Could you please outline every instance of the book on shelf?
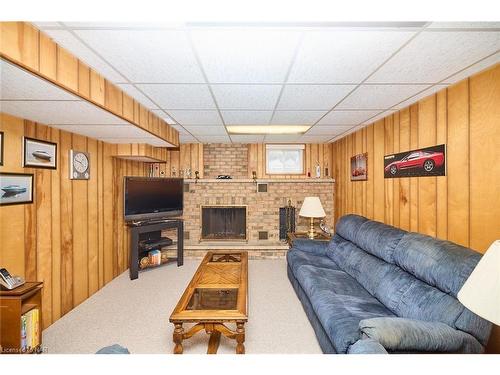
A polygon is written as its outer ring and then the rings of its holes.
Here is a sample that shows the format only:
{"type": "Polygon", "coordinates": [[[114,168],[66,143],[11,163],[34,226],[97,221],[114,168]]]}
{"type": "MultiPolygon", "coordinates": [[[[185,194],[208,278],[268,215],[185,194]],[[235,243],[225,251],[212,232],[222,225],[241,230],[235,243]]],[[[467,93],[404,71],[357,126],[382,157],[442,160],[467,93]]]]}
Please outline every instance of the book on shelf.
{"type": "Polygon", "coordinates": [[[36,348],[40,344],[39,340],[40,326],[40,319],[39,309],[35,308],[30,310],[21,316],[21,350],[28,350],[36,348]]]}

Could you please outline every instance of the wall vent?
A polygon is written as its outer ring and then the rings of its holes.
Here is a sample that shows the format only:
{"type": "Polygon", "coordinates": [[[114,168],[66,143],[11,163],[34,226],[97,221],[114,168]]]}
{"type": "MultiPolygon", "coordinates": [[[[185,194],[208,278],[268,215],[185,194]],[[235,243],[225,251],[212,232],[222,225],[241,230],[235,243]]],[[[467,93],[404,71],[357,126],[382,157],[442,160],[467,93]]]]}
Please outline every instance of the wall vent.
{"type": "Polygon", "coordinates": [[[258,235],[259,240],[268,240],[268,232],[266,231],[260,231],[259,230],[258,235]]]}
{"type": "Polygon", "coordinates": [[[261,193],[269,191],[268,190],[268,184],[266,183],[258,183],[257,186],[257,192],[261,193]]]}

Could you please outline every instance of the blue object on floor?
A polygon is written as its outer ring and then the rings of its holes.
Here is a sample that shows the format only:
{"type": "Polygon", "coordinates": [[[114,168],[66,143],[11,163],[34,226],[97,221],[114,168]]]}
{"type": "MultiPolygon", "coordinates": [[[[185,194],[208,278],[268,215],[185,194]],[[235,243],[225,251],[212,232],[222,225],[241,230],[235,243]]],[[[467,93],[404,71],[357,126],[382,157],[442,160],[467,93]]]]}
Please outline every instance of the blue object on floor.
{"type": "Polygon", "coordinates": [[[113,345],[102,348],[95,353],[98,354],[130,354],[129,350],[126,348],[125,348],[118,344],[113,344],[113,345]]]}
{"type": "Polygon", "coordinates": [[[346,215],[340,218],[336,226],[336,233],[328,244],[309,240],[295,241],[287,256],[289,278],[314,329],[323,352],[336,353],[433,352],[479,353],[483,351],[491,332],[491,324],[465,308],[457,299],[457,293],[481,258],[481,254],[459,245],[416,233],[412,233],[356,215],[346,215]]]}

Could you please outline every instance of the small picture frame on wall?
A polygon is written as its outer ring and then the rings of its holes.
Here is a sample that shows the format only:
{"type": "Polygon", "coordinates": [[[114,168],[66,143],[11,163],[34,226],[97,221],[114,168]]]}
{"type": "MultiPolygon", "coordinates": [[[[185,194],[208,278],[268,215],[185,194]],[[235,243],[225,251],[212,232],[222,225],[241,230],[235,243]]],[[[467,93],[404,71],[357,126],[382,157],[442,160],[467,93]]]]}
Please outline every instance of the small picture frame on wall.
{"type": "Polygon", "coordinates": [[[367,181],[367,153],[362,154],[358,154],[351,157],[351,181],[367,181]]]}
{"type": "Polygon", "coordinates": [[[11,173],[4,173],[0,172],[0,206],[4,205],[27,204],[33,203],[34,189],[34,178],[33,174],[11,173]]]}
{"type": "Polygon", "coordinates": [[[4,133],[0,131],[0,166],[3,166],[4,158],[4,133]]]}
{"type": "Polygon", "coordinates": [[[23,137],[23,167],[36,168],[57,169],[57,143],[50,142],[27,137],[23,137]]]}

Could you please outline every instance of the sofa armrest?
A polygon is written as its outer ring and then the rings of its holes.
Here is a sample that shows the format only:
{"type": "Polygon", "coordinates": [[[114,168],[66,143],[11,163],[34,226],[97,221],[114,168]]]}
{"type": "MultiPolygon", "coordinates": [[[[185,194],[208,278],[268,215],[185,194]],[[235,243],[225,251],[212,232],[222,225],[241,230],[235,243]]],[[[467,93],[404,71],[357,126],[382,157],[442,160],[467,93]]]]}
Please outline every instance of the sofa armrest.
{"type": "Polygon", "coordinates": [[[359,324],[360,333],[362,338],[369,338],[378,341],[383,347],[389,351],[418,352],[442,352],[465,353],[480,353],[484,351],[483,346],[471,335],[462,331],[457,330],[441,322],[432,322],[394,317],[381,317],[362,320],[359,324]]]}
{"type": "Polygon", "coordinates": [[[376,340],[367,338],[367,339],[358,340],[357,342],[350,346],[347,353],[350,354],[388,354],[385,348],[376,340]]]}
{"type": "Polygon", "coordinates": [[[292,249],[295,249],[314,254],[319,255],[325,255],[328,247],[328,241],[321,241],[308,239],[304,239],[294,239],[292,249]]]}

